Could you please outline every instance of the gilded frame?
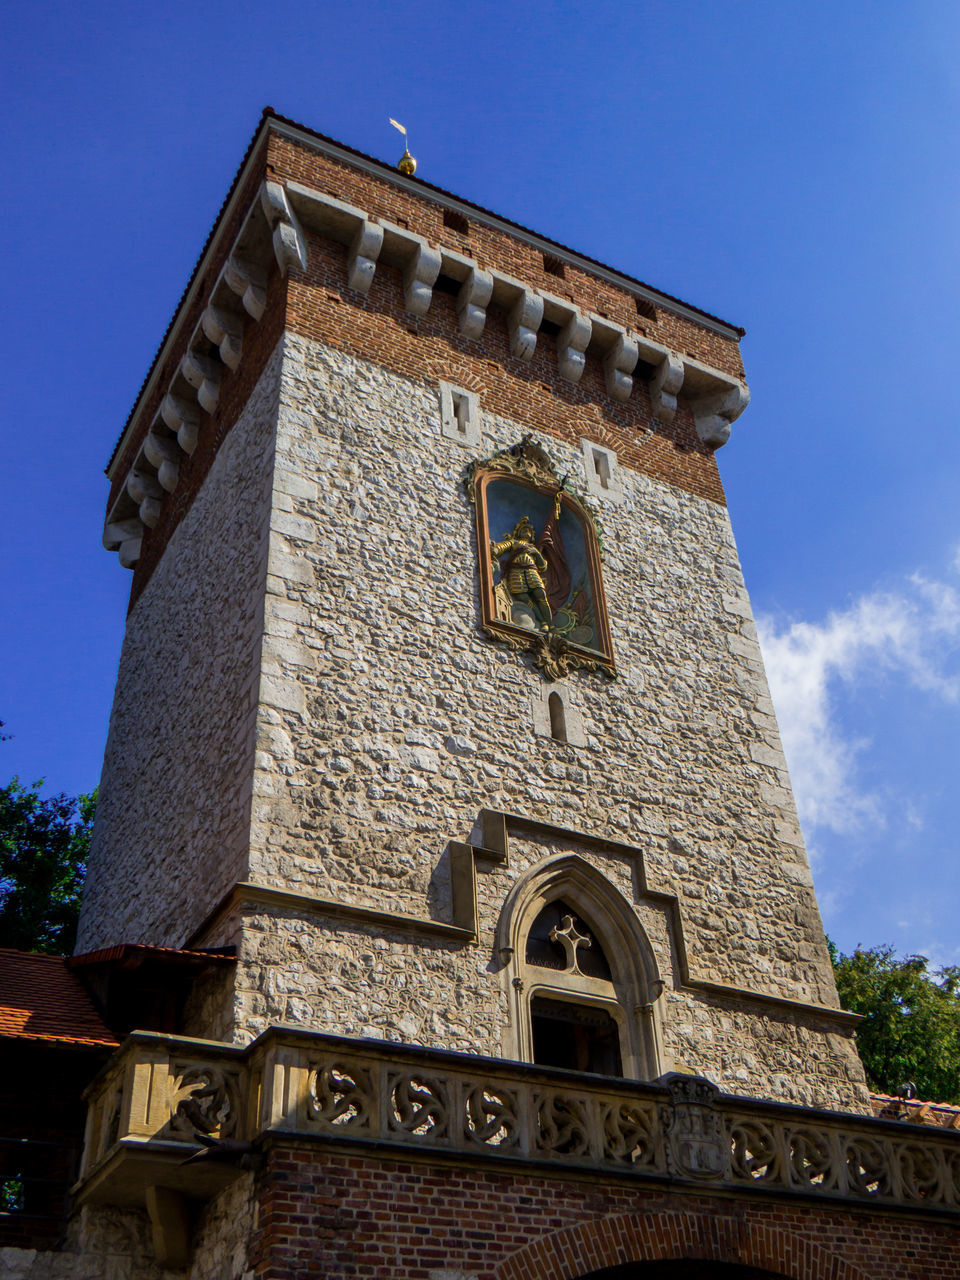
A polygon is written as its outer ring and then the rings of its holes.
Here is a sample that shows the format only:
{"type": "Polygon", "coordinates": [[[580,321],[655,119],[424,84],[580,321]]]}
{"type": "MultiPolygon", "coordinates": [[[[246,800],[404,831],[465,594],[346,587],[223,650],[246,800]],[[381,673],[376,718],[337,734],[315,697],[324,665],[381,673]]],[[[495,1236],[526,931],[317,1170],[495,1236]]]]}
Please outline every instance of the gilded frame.
{"type": "Polygon", "coordinates": [[[534,664],[549,681],[562,678],[575,670],[599,671],[613,678],[616,674],[601,568],[601,539],[598,523],[586,503],[566,487],[565,479],[559,479],[544,452],[527,438],[520,444],[470,466],[465,481],[468,495],[474,506],[478,557],[481,628],[486,635],[519,651],[531,653],[534,664]],[[593,641],[590,645],[579,643],[552,627],[536,629],[515,624],[506,616],[502,596],[498,604],[495,570],[499,568],[491,553],[491,541],[503,537],[504,529],[490,529],[488,490],[498,480],[540,496],[538,505],[558,503],[559,525],[563,528],[565,511],[582,533],[582,548],[577,548],[585,561],[588,578],[593,641]]]}

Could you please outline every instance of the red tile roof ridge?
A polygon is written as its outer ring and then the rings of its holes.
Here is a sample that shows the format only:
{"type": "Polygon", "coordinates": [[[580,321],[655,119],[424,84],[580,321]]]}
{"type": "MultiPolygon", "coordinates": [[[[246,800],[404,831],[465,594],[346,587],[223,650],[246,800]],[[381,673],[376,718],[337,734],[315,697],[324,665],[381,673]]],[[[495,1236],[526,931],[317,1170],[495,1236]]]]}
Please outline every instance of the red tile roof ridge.
{"type": "Polygon", "coordinates": [[[235,962],[235,955],[229,954],[226,949],[216,950],[186,949],[140,943],[121,943],[93,951],[76,954],[66,959],[67,966],[71,969],[91,964],[107,963],[138,954],[148,955],[187,957],[191,959],[215,962],[235,962]]]}
{"type": "Polygon", "coordinates": [[[904,1105],[917,1107],[926,1106],[937,1109],[960,1112],[960,1104],[933,1101],[916,1098],[904,1098],[897,1095],[891,1095],[874,1092],[870,1093],[871,1100],[883,1102],[892,1102],[904,1105]]]}

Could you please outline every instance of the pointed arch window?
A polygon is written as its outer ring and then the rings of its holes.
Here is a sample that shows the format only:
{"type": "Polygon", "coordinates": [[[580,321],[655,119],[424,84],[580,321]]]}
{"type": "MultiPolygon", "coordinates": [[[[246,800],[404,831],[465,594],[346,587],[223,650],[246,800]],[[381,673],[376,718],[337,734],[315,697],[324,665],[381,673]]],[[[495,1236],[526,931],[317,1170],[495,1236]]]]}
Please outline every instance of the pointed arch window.
{"type": "Polygon", "coordinates": [[[506,1035],[508,1052],[540,1065],[614,1076],[651,1078],[663,1072],[658,1015],[655,1006],[662,988],[652,950],[633,910],[613,886],[578,857],[557,860],[568,875],[541,872],[530,885],[519,885],[505,907],[499,931],[515,1014],[506,1035]]]}

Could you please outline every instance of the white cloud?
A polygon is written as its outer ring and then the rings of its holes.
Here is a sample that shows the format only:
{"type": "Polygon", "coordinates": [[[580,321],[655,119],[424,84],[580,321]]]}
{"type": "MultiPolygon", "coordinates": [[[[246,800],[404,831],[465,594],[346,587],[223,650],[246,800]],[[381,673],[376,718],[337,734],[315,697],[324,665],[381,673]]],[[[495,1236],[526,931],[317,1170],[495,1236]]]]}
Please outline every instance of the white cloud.
{"type": "MultiPolygon", "coordinates": [[[[886,817],[879,797],[863,789],[858,780],[858,755],[870,744],[868,739],[851,734],[841,725],[834,702],[839,687],[895,680],[948,703],[960,702],[960,676],[949,670],[951,657],[960,639],[960,595],[952,585],[915,574],[897,591],[876,591],[862,596],[843,611],[832,612],[820,623],[796,621],[781,625],[770,616],[759,616],[757,626],[802,823],[809,831],[818,827],[845,834],[867,825],[882,826],[886,817]]],[[[916,827],[922,826],[923,815],[913,807],[908,819],[916,827]]],[[[960,572],[960,548],[954,562],[960,572]]]]}

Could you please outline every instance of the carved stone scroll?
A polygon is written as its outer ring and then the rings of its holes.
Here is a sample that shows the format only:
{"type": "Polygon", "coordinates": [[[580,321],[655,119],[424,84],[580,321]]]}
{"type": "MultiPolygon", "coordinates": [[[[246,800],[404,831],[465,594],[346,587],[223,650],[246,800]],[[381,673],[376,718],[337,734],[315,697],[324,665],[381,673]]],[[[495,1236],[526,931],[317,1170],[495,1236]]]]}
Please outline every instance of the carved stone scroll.
{"type": "Polygon", "coordinates": [[[579,382],[585,367],[585,353],[592,334],[592,322],[579,312],[574,311],[566,322],[557,337],[558,363],[559,371],[563,377],[574,383],[579,382]]]}
{"type": "Polygon", "coordinates": [[[508,312],[507,323],[511,354],[525,361],[531,360],[537,346],[537,332],[542,321],[544,306],[543,300],[537,293],[524,289],[518,296],[508,312]]]}
{"type": "Polygon", "coordinates": [[[202,355],[193,350],[188,349],[181,362],[181,371],[188,384],[196,389],[198,402],[206,412],[211,413],[215,411],[219,396],[222,364],[210,357],[202,355]]]}
{"type": "Polygon", "coordinates": [[[241,298],[243,307],[253,319],[259,322],[262,318],[266,304],[267,270],[235,254],[228,261],[224,269],[223,278],[228,287],[241,298]]]}
{"type": "Polygon", "coordinates": [[[281,184],[267,181],[261,189],[261,205],[268,222],[272,229],[272,243],[275,257],[281,271],[284,275],[292,264],[304,269],[306,265],[306,248],[304,238],[298,222],[290,207],[286,192],[281,184]]]}
{"type": "Polygon", "coordinates": [[[224,308],[211,304],[206,309],[201,319],[201,325],[204,333],[218,348],[222,360],[232,371],[238,368],[242,354],[243,322],[240,314],[228,312],[224,308]]]}
{"type": "Polygon", "coordinates": [[[161,404],[161,416],[168,427],[176,433],[179,445],[187,454],[193,454],[197,444],[201,420],[195,407],[176,395],[168,394],[161,404]]]}
{"type": "Polygon", "coordinates": [[[421,316],[426,314],[432,302],[433,288],[441,269],[441,256],[439,252],[428,245],[425,241],[421,241],[415,248],[403,271],[403,285],[406,310],[412,315],[421,316]]]}
{"type": "Polygon", "coordinates": [[[176,442],[171,438],[162,438],[154,432],[149,432],[144,443],[144,453],[150,463],[157,468],[157,476],[160,486],[168,492],[172,492],[177,486],[179,475],[179,462],[182,452],[176,442]]]}
{"type": "Polygon", "coordinates": [[[728,441],[732,424],[746,408],[750,400],[750,391],[745,385],[738,383],[733,385],[727,390],[703,397],[692,405],[697,432],[701,440],[716,447],[720,447],[728,441]]]}

